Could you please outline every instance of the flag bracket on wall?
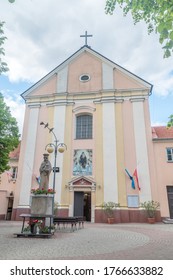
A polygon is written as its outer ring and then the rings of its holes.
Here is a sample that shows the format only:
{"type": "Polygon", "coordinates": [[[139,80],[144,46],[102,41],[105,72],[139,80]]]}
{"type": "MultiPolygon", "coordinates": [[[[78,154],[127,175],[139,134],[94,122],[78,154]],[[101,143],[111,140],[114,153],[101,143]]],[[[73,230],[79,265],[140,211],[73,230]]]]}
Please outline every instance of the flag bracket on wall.
{"type": "Polygon", "coordinates": [[[135,169],[133,175],[130,175],[129,171],[126,169],[125,168],[125,172],[126,172],[128,176],[131,181],[131,187],[134,189],[136,189],[136,186],[139,191],[140,189],[139,182],[138,178],[137,169],[135,169]]]}

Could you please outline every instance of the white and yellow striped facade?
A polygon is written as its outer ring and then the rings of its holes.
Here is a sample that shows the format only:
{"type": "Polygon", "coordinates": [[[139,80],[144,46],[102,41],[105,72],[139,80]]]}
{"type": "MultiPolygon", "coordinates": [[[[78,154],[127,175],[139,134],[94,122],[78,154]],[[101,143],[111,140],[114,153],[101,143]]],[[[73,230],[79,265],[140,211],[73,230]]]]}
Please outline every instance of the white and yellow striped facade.
{"type": "MultiPolygon", "coordinates": [[[[13,218],[16,219],[21,213],[29,211],[30,203],[30,189],[37,186],[35,177],[39,175],[39,168],[46,145],[54,141],[54,136],[41,126],[40,122],[49,123],[49,127],[53,127],[58,140],[68,146],[64,154],[58,154],[57,162],[60,172],[56,174],[56,191],[55,200],[59,202],[61,214],[74,216],[74,192],[91,193],[91,222],[101,222],[103,217],[100,205],[104,202],[112,201],[120,204],[119,221],[140,220],[139,207],[129,207],[128,198],[138,197],[139,203],[150,199],[158,200],[157,195],[155,173],[153,161],[153,150],[148,101],[152,88],[151,84],[145,81],[104,57],[87,46],[84,46],[23,94],[26,104],[26,110],[20,156],[18,176],[18,183],[15,196],[13,218]],[[93,167],[91,176],[73,176],[73,155],[75,149],[92,150],[92,163],[93,167]],[[91,114],[93,119],[93,130],[92,139],[76,139],[76,117],[81,114],[91,114]],[[126,167],[131,174],[137,168],[141,190],[131,188],[131,182],[125,171],[126,167]],[[80,81],[80,76],[86,74],[91,78],[86,82],[80,81]]],[[[49,158],[53,166],[54,158],[54,153],[49,158]]],[[[50,185],[52,185],[53,176],[52,174],[50,185]]]]}

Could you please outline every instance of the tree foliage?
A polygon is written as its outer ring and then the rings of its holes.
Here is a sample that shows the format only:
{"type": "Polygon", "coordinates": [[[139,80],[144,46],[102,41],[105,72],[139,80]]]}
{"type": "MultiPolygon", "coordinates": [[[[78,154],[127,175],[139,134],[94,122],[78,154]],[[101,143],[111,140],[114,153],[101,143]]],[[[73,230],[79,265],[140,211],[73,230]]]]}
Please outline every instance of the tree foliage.
{"type": "MultiPolygon", "coordinates": [[[[9,154],[14,148],[18,146],[19,142],[19,137],[20,137],[16,119],[12,116],[9,107],[5,104],[4,99],[1,93],[0,94],[0,174],[9,169],[8,163],[9,161],[9,154]]],[[[7,63],[3,62],[2,58],[5,54],[4,48],[2,47],[4,43],[7,38],[4,36],[3,25],[4,27],[4,22],[0,21],[0,75],[5,72],[9,70],[7,66],[7,63]]],[[[12,3],[16,0],[7,0],[11,3],[12,3]]]]}
{"type": "Polygon", "coordinates": [[[173,115],[170,115],[169,118],[169,122],[168,120],[167,126],[168,128],[173,127],[173,115]]]}
{"type": "Polygon", "coordinates": [[[148,27],[148,32],[149,34],[154,31],[159,34],[159,43],[163,44],[164,54],[164,58],[171,56],[171,52],[173,52],[173,0],[106,0],[105,13],[112,15],[117,5],[119,5],[123,10],[124,17],[130,12],[131,12],[133,19],[135,24],[143,20],[145,21],[148,27]]]}
{"type": "Polygon", "coordinates": [[[2,47],[6,38],[4,35],[3,27],[4,23],[5,22],[0,22],[0,74],[9,70],[7,66],[7,63],[5,62],[3,62],[2,57],[3,56],[5,55],[5,52],[3,47],[2,47]]]}
{"type": "Polygon", "coordinates": [[[9,107],[5,104],[4,99],[1,93],[0,94],[0,174],[9,169],[8,163],[9,161],[9,154],[19,143],[19,132],[16,120],[15,118],[11,116],[11,113],[9,107]]]}
{"type": "MultiPolygon", "coordinates": [[[[3,73],[8,71],[9,70],[7,66],[7,63],[2,60],[2,56],[6,55],[5,54],[4,48],[2,47],[4,43],[7,38],[4,35],[3,27],[4,23],[3,21],[0,21],[0,76],[3,73]]],[[[8,0],[8,2],[13,3],[16,1],[14,0],[8,0]]]]}

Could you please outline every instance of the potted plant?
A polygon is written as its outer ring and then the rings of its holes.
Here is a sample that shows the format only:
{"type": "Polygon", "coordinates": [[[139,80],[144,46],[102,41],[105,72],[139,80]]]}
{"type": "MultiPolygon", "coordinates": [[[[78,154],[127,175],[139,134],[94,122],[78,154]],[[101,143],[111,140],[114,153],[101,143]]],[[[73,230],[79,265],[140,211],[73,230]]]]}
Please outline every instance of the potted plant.
{"type": "Polygon", "coordinates": [[[54,235],[55,229],[55,225],[51,225],[51,227],[49,227],[49,229],[52,235],[53,233],[54,235]]]}
{"type": "Polygon", "coordinates": [[[50,226],[45,226],[41,228],[41,233],[44,234],[51,234],[49,233],[54,234],[55,230],[55,226],[53,224],[50,228],[50,226]]]}
{"type": "Polygon", "coordinates": [[[116,203],[109,201],[110,202],[105,202],[102,204],[102,208],[104,211],[107,217],[107,220],[109,224],[111,224],[115,222],[114,214],[114,210],[118,207],[120,206],[118,205],[120,204],[116,203]]]}
{"type": "Polygon", "coordinates": [[[152,201],[146,201],[142,203],[141,202],[141,207],[145,209],[148,217],[148,222],[151,223],[155,223],[155,218],[156,212],[160,206],[160,203],[156,201],[150,200],[152,201]]]}
{"type": "Polygon", "coordinates": [[[45,226],[41,228],[41,233],[44,234],[48,234],[50,231],[49,227],[47,226],[45,226]]]}

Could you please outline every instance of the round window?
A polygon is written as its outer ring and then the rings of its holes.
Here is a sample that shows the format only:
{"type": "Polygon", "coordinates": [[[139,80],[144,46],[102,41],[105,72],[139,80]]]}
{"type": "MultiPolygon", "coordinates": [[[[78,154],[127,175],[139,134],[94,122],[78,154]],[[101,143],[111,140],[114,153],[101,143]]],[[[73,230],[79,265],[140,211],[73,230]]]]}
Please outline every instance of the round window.
{"type": "Polygon", "coordinates": [[[86,82],[90,80],[90,76],[88,74],[84,74],[82,75],[81,75],[79,79],[80,79],[81,82],[86,82]]]}

